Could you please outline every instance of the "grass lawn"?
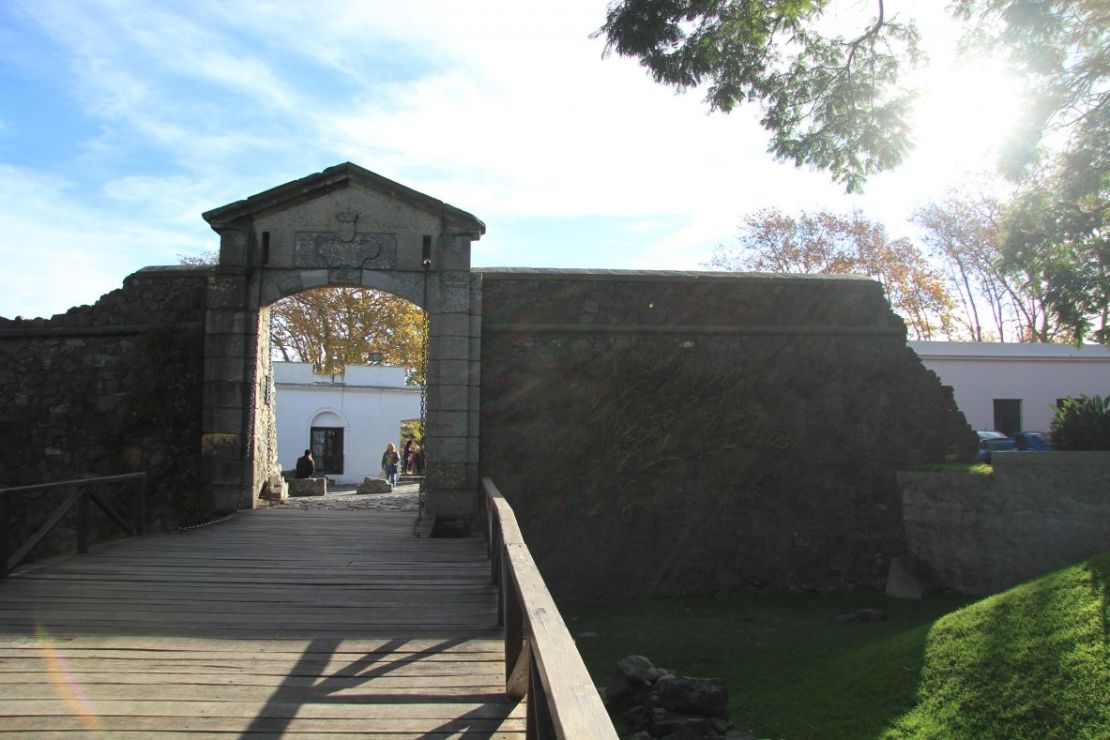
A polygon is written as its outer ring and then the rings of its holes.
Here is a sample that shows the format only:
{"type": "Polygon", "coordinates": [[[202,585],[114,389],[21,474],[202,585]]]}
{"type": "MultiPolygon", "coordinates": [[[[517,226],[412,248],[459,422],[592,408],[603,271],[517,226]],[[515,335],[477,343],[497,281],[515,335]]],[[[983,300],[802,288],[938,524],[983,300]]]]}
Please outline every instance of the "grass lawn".
{"type": "Polygon", "coordinates": [[[1110,553],[975,603],[956,597],[935,597],[918,602],[894,600],[877,594],[795,595],[738,595],[570,605],[562,611],[596,683],[604,684],[623,655],[640,654],[682,675],[725,678],[730,688],[732,718],[737,727],[765,738],[986,737],[1009,738],[1049,738],[1110,737],[1110,553]],[[886,621],[833,623],[834,616],[863,608],[885,609],[886,621]]]}
{"type": "Polygon", "coordinates": [[[976,475],[993,475],[993,465],[985,462],[976,462],[974,463],[938,463],[914,465],[909,468],[909,472],[938,472],[961,473],[976,475]]]}

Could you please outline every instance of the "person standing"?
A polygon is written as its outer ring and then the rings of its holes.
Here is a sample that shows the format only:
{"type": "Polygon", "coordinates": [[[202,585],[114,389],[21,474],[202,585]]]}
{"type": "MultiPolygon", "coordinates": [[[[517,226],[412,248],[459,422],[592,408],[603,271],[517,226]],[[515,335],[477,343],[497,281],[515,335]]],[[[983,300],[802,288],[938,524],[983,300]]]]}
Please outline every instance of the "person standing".
{"type": "Polygon", "coordinates": [[[412,454],[413,440],[408,438],[405,443],[401,455],[402,473],[412,473],[412,454]]]}
{"type": "Polygon", "coordinates": [[[388,443],[387,447],[382,457],[382,468],[386,476],[386,479],[391,485],[396,486],[398,481],[398,464],[400,457],[393,443],[388,443]]]}

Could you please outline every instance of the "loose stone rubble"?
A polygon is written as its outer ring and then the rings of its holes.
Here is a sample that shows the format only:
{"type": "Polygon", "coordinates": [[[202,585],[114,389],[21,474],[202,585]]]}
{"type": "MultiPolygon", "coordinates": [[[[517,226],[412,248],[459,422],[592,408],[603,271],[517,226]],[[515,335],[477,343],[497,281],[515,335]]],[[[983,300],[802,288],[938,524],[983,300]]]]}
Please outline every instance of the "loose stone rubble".
{"type": "Polygon", "coordinates": [[[606,687],[601,690],[602,699],[611,716],[633,731],[627,740],[754,740],[754,736],[737,730],[729,723],[728,690],[722,679],[681,677],[666,669],[656,668],[647,657],[632,655],[618,661],[617,670],[606,687]]]}

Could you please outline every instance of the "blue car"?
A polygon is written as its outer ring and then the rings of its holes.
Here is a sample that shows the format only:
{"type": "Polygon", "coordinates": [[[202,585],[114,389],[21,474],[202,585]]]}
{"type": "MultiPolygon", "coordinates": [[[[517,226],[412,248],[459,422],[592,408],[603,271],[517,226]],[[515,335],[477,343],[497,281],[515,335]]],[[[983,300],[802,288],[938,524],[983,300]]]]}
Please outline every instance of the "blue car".
{"type": "Polygon", "coordinates": [[[1016,445],[1014,440],[1002,433],[997,431],[976,431],[979,438],[979,447],[977,455],[977,459],[982,462],[991,462],[993,451],[999,451],[1014,450],[1016,445]]]}
{"type": "Polygon", "coordinates": [[[1019,432],[1012,437],[1015,443],[1015,449],[1022,451],[1050,451],[1052,448],[1047,434],[1040,432],[1019,432]]]}

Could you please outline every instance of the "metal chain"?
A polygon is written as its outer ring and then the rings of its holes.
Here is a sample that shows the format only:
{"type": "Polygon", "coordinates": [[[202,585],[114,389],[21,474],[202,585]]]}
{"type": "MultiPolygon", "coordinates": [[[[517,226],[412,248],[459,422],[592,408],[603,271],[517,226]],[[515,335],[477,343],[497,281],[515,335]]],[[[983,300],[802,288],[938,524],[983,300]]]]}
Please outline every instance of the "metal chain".
{"type": "Polygon", "coordinates": [[[424,265],[422,337],[421,342],[423,379],[420,397],[420,424],[419,428],[422,435],[420,450],[421,462],[421,475],[418,491],[418,509],[413,528],[413,536],[420,537],[420,527],[425,511],[428,478],[426,450],[427,436],[427,415],[429,376],[428,370],[429,364],[428,356],[430,328],[430,312],[428,304],[428,285],[430,261],[425,260],[424,265]]]}
{"type": "Polygon", "coordinates": [[[222,524],[230,520],[236,516],[238,512],[232,512],[219,519],[208,521],[193,525],[178,527],[178,533],[185,533],[212,526],[222,524]]]}

